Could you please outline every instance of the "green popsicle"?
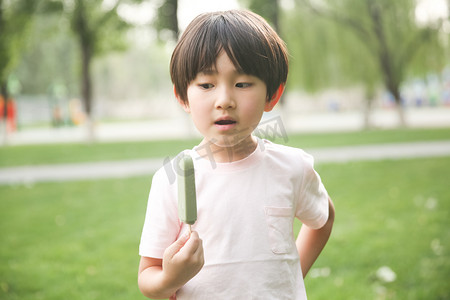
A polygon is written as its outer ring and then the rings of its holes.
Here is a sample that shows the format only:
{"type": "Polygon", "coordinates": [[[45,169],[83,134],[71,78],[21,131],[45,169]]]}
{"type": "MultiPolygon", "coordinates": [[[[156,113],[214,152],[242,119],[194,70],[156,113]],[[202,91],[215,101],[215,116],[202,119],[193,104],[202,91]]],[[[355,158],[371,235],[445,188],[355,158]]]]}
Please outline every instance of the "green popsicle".
{"type": "Polygon", "coordinates": [[[197,219],[197,210],[196,197],[195,178],[194,167],[192,157],[188,155],[184,155],[180,160],[179,164],[178,181],[178,212],[180,220],[184,223],[189,224],[189,228],[190,230],[190,225],[194,224],[197,219]]]}

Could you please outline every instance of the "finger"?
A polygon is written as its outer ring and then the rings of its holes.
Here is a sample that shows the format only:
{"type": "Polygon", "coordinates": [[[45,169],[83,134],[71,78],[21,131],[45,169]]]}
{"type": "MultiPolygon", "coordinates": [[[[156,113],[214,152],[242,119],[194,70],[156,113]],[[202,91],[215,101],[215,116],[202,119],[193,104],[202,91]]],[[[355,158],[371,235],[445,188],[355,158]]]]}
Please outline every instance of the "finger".
{"type": "Polygon", "coordinates": [[[192,241],[192,249],[195,253],[194,254],[201,252],[203,252],[203,240],[198,237],[198,233],[196,232],[195,231],[196,237],[195,235],[192,241]]]}
{"type": "Polygon", "coordinates": [[[201,254],[203,256],[204,251],[203,248],[203,242],[204,241],[200,240],[199,247],[197,249],[195,254],[201,254]]]}
{"type": "Polygon", "coordinates": [[[186,250],[190,250],[194,251],[198,248],[200,243],[201,243],[201,239],[199,237],[198,232],[192,231],[189,238],[185,244],[185,246],[186,250]]]}
{"type": "Polygon", "coordinates": [[[192,262],[203,265],[204,261],[203,241],[199,238],[197,232],[195,232],[190,238],[184,247],[180,250],[180,254],[181,254],[185,257],[189,257],[192,262]]]}
{"type": "Polygon", "coordinates": [[[181,248],[185,245],[189,238],[189,233],[184,233],[186,234],[181,235],[178,239],[165,250],[164,256],[166,256],[169,258],[171,258],[180,251],[181,248]]]}
{"type": "Polygon", "coordinates": [[[196,260],[201,264],[201,268],[203,266],[204,262],[204,253],[201,239],[200,242],[199,246],[196,250],[193,255],[193,257],[196,257],[196,260]]]}

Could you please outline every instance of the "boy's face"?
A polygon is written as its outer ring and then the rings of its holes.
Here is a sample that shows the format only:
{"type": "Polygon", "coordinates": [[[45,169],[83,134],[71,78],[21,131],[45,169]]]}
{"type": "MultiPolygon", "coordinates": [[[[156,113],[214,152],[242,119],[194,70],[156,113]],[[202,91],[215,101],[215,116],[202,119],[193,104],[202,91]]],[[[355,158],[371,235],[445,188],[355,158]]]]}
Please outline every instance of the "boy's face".
{"type": "MultiPolygon", "coordinates": [[[[260,78],[239,72],[223,50],[217,58],[215,67],[209,71],[198,73],[195,79],[188,85],[187,92],[188,104],[183,106],[186,111],[191,114],[194,124],[204,137],[203,143],[208,142],[212,147],[223,148],[237,147],[246,152],[243,147],[247,145],[249,152],[254,150],[255,144],[251,134],[260,121],[264,111],[270,111],[280,97],[269,102],[267,98],[267,90],[266,85],[260,78]]],[[[219,149],[210,149],[214,152],[219,149]]],[[[230,149],[226,150],[230,153],[230,149]]]]}

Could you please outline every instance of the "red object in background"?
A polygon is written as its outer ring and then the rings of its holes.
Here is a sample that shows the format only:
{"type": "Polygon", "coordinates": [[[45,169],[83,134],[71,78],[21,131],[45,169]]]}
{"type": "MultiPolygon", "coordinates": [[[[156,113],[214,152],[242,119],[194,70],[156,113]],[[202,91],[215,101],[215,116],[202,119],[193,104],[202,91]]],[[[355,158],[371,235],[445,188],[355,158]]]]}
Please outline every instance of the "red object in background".
{"type": "Polygon", "coordinates": [[[0,120],[3,119],[4,115],[4,100],[2,95],[0,95],[0,120]]]}
{"type": "MultiPolygon", "coordinates": [[[[7,132],[12,132],[16,131],[17,127],[16,126],[16,108],[15,101],[11,98],[10,97],[6,103],[6,128],[7,132]]],[[[4,118],[5,114],[5,102],[2,96],[0,94],[0,120],[4,118]]]]}

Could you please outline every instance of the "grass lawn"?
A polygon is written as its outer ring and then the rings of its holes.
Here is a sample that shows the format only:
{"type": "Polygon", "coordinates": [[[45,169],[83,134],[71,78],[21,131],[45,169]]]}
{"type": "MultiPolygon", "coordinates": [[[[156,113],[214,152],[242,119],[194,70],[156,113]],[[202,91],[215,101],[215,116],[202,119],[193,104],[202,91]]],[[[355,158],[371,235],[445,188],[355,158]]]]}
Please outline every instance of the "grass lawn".
{"type": "MultiPolygon", "coordinates": [[[[450,157],[442,158],[318,165],[317,169],[335,202],[337,213],[334,230],[329,243],[306,280],[309,299],[356,299],[450,299],[448,280],[450,276],[450,190],[448,186],[450,175],[450,157]],[[377,271],[385,265],[396,274],[395,280],[389,283],[377,276],[377,271]]],[[[0,299],[72,299],[144,299],[137,287],[138,246],[150,183],[149,176],[125,179],[59,183],[44,183],[28,186],[0,186],[0,299]]]]}
{"type": "MultiPolygon", "coordinates": [[[[200,142],[197,140],[170,140],[168,141],[157,141],[114,143],[79,144],[37,145],[32,145],[0,147],[0,167],[45,164],[70,163],[94,161],[101,161],[173,156],[184,149],[191,148],[200,142]]],[[[446,140],[450,140],[450,128],[440,129],[408,129],[382,130],[336,133],[306,134],[287,135],[288,140],[286,144],[305,149],[317,147],[323,147],[402,142],[446,140]]],[[[280,143],[285,141],[279,137],[275,141],[280,143]]]]}
{"type": "Polygon", "coordinates": [[[0,241],[0,299],[46,299],[141,299],[137,286],[138,244],[143,223],[150,178],[132,178],[124,180],[106,180],[63,183],[49,183],[30,186],[0,186],[0,228],[1,232],[0,241]]]}
{"type": "Polygon", "coordinates": [[[332,236],[322,255],[316,263],[316,278],[307,277],[306,284],[311,299],[450,299],[450,291],[448,283],[450,276],[450,191],[449,187],[450,169],[450,157],[444,158],[352,163],[319,165],[317,168],[336,206],[336,220],[332,236]],[[377,275],[377,270],[385,266],[392,270],[396,275],[396,280],[388,283],[377,275]]]}

